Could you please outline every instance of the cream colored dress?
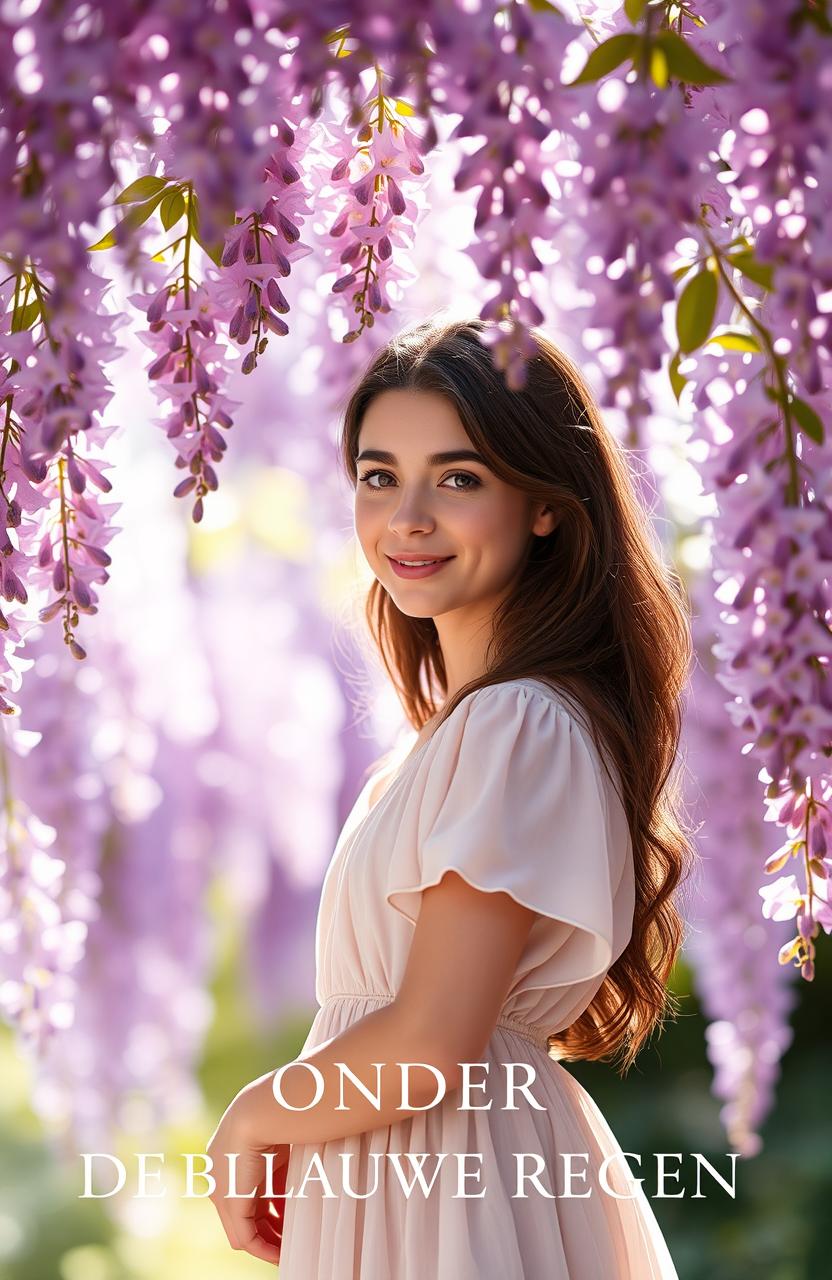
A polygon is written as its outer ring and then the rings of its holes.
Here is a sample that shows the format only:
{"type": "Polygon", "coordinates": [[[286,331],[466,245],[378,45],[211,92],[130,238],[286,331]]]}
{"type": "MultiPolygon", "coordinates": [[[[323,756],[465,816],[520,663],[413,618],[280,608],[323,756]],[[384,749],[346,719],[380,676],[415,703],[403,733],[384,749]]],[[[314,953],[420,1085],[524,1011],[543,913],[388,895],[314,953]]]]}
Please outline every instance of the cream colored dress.
{"type": "Polygon", "coordinates": [[[589,1094],[547,1051],[546,1036],[569,1026],[588,1005],[631,936],[634,899],[632,848],[624,812],[579,709],[539,680],[510,680],[469,694],[429,738],[408,755],[416,735],[409,734],[385,769],[369,778],[343,828],[323,884],[316,935],[318,1009],[300,1057],[394,997],[402,978],[424,888],[437,884],[450,867],[484,891],[504,890],[538,913],[487,1050],[470,1076],[488,1088],[471,1090],[471,1110],[461,1110],[459,1089],[426,1111],[352,1137],[292,1147],[288,1174],[287,1195],[279,1280],[675,1280],[676,1272],[649,1202],[636,1178],[655,1167],[649,1152],[631,1174],[616,1139],[589,1094]],[[541,1110],[516,1095],[516,1110],[507,1110],[505,1062],[530,1063],[537,1076],[529,1088],[541,1110]],[[391,778],[375,804],[368,800],[384,772],[391,778]],[[456,1153],[475,1153],[463,1166],[470,1176],[461,1182],[456,1153]],[[399,1153],[400,1179],[388,1155],[399,1153]],[[602,1186],[601,1167],[607,1156],[607,1187],[602,1186]],[[538,1182],[517,1180],[539,1169],[538,1182]],[[345,1188],[367,1197],[350,1199],[345,1188]]]}

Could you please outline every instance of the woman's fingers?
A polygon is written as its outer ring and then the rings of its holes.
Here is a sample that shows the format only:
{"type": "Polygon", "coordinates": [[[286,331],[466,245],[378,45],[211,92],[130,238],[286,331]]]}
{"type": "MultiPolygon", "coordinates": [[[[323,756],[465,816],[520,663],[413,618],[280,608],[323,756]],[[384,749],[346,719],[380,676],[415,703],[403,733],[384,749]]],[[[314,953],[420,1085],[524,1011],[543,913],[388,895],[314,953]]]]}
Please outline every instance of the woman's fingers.
{"type": "Polygon", "coordinates": [[[277,1261],[279,1254],[279,1239],[267,1239],[255,1222],[253,1218],[247,1218],[238,1223],[235,1233],[238,1243],[237,1247],[267,1261],[277,1261]]]}
{"type": "Polygon", "coordinates": [[[229,1108],[207,1147],[215,1173],[214,1189],[209,1197],[218,1213],[230,1245],[233,1249],[247,1252],[264,1261],[275,1263],[279,1261],[283,1230],[286,1185],[290,1150],[289,1144],[261,1147],[236,1142],[229,1108]],[[239,1190],[231,1194],[229,1176],[224,1162],[227,1154],[237,1152],[234,1184],[239,1190]],[[271,1181],[263,1176],[263,1157],[269,1153],[274,1155],[271,1181]],[[256,1193],[250,1194],[244,1189],[256,1185],[256,1193]]]}
{"type": "Polygon", "coordinates": [[[258,1224],[258,1229],[263,1222],[282,1234],[285,1212],[285,1198],[288,1164],[288,1159],[276,1173],[271,1189],[275,1194],[267,1196],[263,1195],[255,1201],[255,1219],[258,1224]]]}
{"type": "Polygon", "coordinates": [[[235,1250],[246,1251],[263,1260],[275,1262],[279,1261],[280,1245],[282,1238],[282,1226],[276,1226],[268,1216],[256,1217],[236,1217],[232,1215],[220,1216],[230,1245],[235,1250]]]}
{"type": "Polygon", "coordinates": [[[280,1245],[277,1243],[270,1243],[260,1238],[259,1235],[255,1235],[250,1242],[242,1247],[248,1252],[259,1259],[269,1262],[278,1263],[280,1256],[280,1245]]]}

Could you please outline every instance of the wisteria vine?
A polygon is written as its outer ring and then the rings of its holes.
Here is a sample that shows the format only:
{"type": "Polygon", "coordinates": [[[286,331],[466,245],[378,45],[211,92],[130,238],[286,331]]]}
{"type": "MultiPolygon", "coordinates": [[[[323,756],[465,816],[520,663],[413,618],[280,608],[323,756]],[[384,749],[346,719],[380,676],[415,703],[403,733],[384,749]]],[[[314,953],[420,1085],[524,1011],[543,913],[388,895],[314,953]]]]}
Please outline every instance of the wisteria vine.
{"type": "MultiPolygon", "coordinates": [[[[469,5],[418,0],[406,25],[391,0],[326,0],[312,7],[285,0],[103,4],[6,7],[0,25],[0,70],[11,89],[0,106],[0,164],[6,197],[0,217],[0,432],[0,709],[4,714],[4,842],[0,872],[5,1015],[21,1024],[45,969],[24,959],[56,936],[51,896],[63,873],[52,856],[49,819],[13,793],[14,761],[37,751],[17,726],[44,628],[59,627],[64,650],[83,666],[90,645],[83,633],[109,578],[118,504],[109,500],[116,428],[104,423],[112,391],[104,368],[118,355],[117,332],[130,323],[96,266],[128,272],[161,430],[174,447],[175,497],[189,499],[193,523],[201,523],[236,434],[232,378],[270,378],[301,318],[295,266],[309,258],[334,358],[353,368],[419,283],[413,259],[430,202],[454,199],[430,184],[439,116],[450,117],[455,191],[476,199],[468,254],[477,271],[495,359],[513,389],[523,388],[533,326],[563,321],[550,264],[567,265],[579,297],[568,318],[600,372],[603,404],[622,418],[629,446],[648,445],[666,386],[692,424],[691,450],[714,513],[711,519],[714,677],[730,696],[724,707],[763,786],[764,819],[778,835],[761,861],[760,921],[794,921],[794,935],[778,946],[778,962],[813,980],[820,932],[831,933],[832,611],[830,604],[832,461],[827,433],[832,345],[832,211],[825,158],[831,143],[832,25],[820,0],[627,0],[615,9],[515,0],[469,5]]],[[[79,929],[61,973],[84,961],[79,929]]],[[[727,838],[712,862],[733,857],[727,838]]]]}

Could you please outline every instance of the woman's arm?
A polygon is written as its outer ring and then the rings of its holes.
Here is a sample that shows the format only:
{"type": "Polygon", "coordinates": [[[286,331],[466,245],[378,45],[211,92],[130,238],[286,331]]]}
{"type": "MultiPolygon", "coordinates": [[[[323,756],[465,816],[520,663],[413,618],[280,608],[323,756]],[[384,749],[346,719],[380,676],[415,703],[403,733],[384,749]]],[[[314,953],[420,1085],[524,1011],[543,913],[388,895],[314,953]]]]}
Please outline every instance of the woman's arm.
{"type": "MultiPolygon", "coordinates": [[[[395,1123],[415,1112],[400,1108],[402,1083],[398,1062],[427,1062],[443,1074],[449,1093],[461,1082],[460,1062],[480,1062],[508,991],[536,913],[514,901],[507,893],[476,890],[454,871],[447,871],[438,885],[424,890],[403,980],[393,1002],[366,1015],[343,1032],[296,1059],[315,1065],[323,1080],[323,1094],[317,1104],[305,1111],[293,1111],[274,1098],[272,1071],[247,1085],[234,1101],[241,1140],[258,1144],[323,1142],[395,1123]],[[346,1064],[374,1093],[376,1078],[375,1063],[388,1064],[380,1069],[380,1109],[362,1096],[347,1080],[344,1085],[345,1110],[336,1110],[340,1099],[338,1062],[346,1064]]],[[[308,1070],[293,1068],[282,1075],[281,1088],[285,1101],[295,1107],[309,1106],[316,1085],[308,1070]]],[[[411,1098],[415,1106],[433,1100],[437,1083],[430,1071],[411,1070],[411,1098]]]]}
{"type": "MultiPolygon", "coordinates": [[[[273,1263],[279,1261],[282,1230],[282,1192],[278,1185],[275,1217],[270,1215],[262,1152],[273,1151],[284,1178],[291,1144],[319,1143],[392,1124],[415,1112],[401,1109],[401,1073],[396,1063],[428,1062],[443,1074],[448,1093],[457,1087],[461,1074],[458,1062],[480,1061],[513,978],[536,912],[517,904],[507,893],[476,890],[454,871],[447,871],[438,885],[424,890],[403,980],[393,1002],[369,1013],[338,1035],[298,1059],[316,1065],[324,1081],[321,1100],[307,1111],[292,1111],[274,1098],[273,1071],[247,1085],[229,1105],[206,1149],[212,1161],[215,1186],[211,1196],[232,1247],[273,1263]],[[374,1091],[376,1063],[381,1063],[378,1109],[345,1082],[345,1110],[336,1110],[340,1098],[338,1061],[345,1064],[374,1091]],[[228,1157],[233,1152],[239,1156],[236,1196],[257,1192],[253,1199],[231,1197],[228,1157]]],[[[292,1106],[306,1106],[314,1095],[313,1079],[305,1069],[285,1072],[281,1084],[284,1100],[292,1106]]],[[[436,1083],[431,1073],[416,1068],[411,1074],[413,1104],[432,1102],[436,1083]]]]}

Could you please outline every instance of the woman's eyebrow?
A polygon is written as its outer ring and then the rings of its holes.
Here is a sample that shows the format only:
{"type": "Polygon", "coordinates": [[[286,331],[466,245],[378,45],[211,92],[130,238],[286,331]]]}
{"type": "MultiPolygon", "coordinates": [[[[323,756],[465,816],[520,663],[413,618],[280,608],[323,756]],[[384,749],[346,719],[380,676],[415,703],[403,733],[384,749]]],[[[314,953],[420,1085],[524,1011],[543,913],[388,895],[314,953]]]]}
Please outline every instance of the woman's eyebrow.
{"type": "MultiPolygon", "coordinates": [[[[473,450],[453,450],[427,455],[426,460],[429,466],[436,466],[453,462],[468,461],[487,465],[486,461],[480,454],[473,450]]],[[[356,461],[369,460],[391,464],[395,464],[397,460],[394,454],[386,451],[368,449],[363,451],[357,456],[356,461]]]]}

